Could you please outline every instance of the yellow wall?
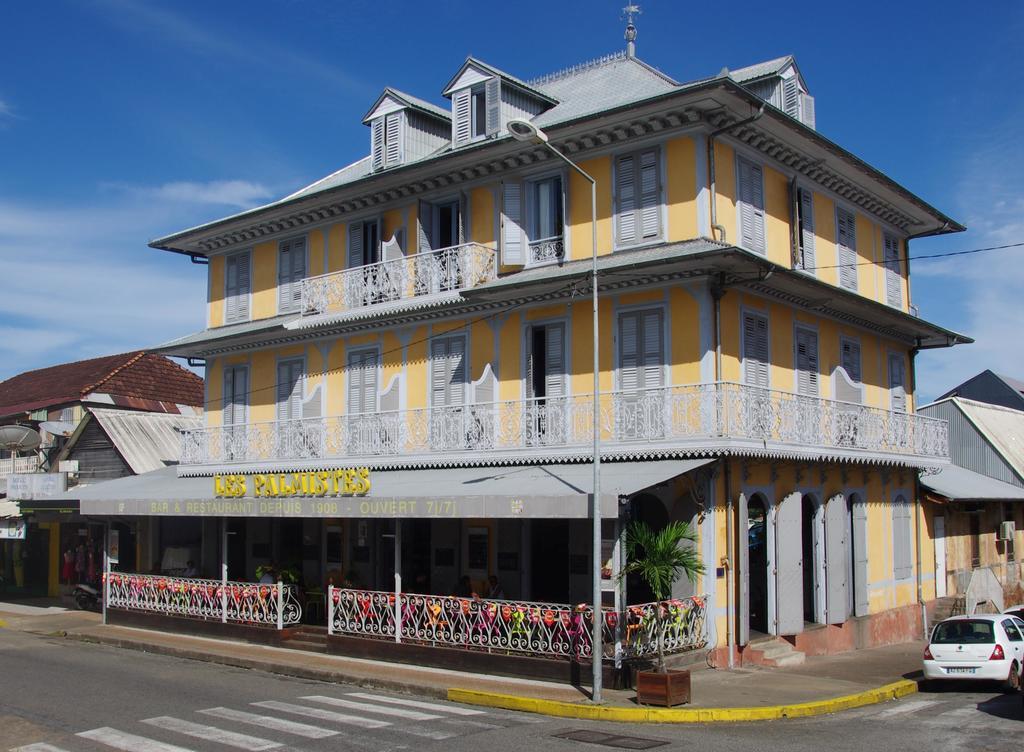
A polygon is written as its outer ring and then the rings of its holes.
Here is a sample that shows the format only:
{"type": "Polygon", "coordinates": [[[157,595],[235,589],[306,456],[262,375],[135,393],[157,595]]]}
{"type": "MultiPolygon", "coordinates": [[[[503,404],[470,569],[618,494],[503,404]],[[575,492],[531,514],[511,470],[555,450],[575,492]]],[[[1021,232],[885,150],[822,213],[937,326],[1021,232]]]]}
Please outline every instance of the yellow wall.
{"type": "Polygon", "coordinates": [[[225,256],[219,255],[210,258],[208,270],[209,277],[208,292],[208,324],[211,328],[223,325],[224,321],[225,267],[225,256]]]}
{"type": "Polygon", "coordinates": [[[666,177],[665,184],[668,219],[668,227],[667,240],[672,241],[680,241],[698,237],[697,195],[696,182],[696,146],[693,138],[686,137],[670,140],[666,145],[666,177]]]}
{"type": "MultiPolygon", "coordinates": [[[[569,174],[569,193],[568,202],[567,233],[570,237],[570,259],[590,258],[592,254],[591,201],[591,184],[572,170],[569,174]]],[[[606,156],[581,162],[580,167],[594,178],[596,185],[598,253],[602,255],[612,252],[612,157],[606,156]]]]}

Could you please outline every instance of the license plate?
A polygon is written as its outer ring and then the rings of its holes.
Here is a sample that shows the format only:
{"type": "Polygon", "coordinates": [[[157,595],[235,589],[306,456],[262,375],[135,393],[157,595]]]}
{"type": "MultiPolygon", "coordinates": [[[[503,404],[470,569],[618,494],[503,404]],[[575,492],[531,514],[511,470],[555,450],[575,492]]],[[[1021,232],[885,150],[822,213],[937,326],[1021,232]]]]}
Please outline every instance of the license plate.
{"type": "Polygon", "coordinates": [[[974,674],[976,671],[976,667],[947,667],[946,670],[948,674],[974,674]]]}

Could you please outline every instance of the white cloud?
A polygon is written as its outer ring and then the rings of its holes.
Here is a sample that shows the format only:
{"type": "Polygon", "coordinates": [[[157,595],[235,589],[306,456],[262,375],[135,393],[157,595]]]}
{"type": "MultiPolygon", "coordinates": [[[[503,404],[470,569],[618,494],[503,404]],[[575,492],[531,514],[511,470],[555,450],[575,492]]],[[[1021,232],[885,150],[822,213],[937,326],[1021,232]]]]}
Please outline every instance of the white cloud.
{"type": "Polygon", "coordinates": [[[14,112],[12,107],[9,103],[2,99],[0,99],[0,118],[7,117],[14,117],[14,112]]]}
{"type": "Polygon", "coordinates": [[[271,189],[261,184],[244,180],[221,180],[204,182],[186,181],[171,182],[155,187],[114,184],[106,184],[102,187],[114,188],[144,199],[190,204],[228,206],[244,209],[250,208],[266,202],[272,195],[271,189]]]}

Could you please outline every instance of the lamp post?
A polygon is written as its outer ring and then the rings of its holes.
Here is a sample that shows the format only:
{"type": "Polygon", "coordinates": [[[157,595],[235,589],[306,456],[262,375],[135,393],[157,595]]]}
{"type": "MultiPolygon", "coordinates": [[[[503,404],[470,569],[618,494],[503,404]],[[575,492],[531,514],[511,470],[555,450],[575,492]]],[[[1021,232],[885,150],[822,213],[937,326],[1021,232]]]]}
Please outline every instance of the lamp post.
{"type": "Polygon", "coordinates": [[[544,132],[527,120],[513,119],[506,124],[509,132],[516,140],[539,145],[544,147],[568,165],[591,185],[592,270],[593,342],[593,401],[592,406],[593,450],[592,454],[593,472],[593,492],[592,519],[593,529],[592,574],[593,600],[592,651],[592,701],[599,704],[602,700],[603,621],[601,580],[602,558],[602,542],[600,492],[600,435],[599,330],[597,268],[596,183],[594,178],[552,145],[544,132]]]}

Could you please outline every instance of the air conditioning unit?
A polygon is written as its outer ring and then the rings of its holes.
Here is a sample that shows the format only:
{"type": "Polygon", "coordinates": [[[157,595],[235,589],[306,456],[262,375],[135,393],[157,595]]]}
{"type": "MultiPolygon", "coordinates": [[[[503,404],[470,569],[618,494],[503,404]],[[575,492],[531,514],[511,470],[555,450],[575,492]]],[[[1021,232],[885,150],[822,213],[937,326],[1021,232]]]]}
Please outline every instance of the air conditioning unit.
{"type": "Polygon", "coordinates": [[[1012,541],[1015,533],[1015,523],[1012,521],[1005,521],[1000,524],[998,531],[998,540],[1003,541],[1012,541]]]}

